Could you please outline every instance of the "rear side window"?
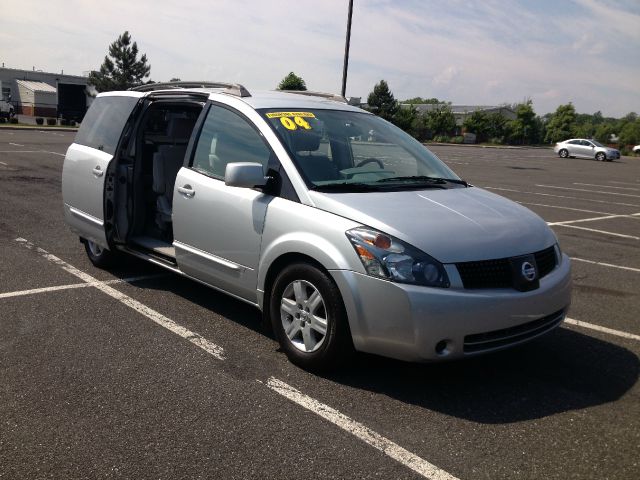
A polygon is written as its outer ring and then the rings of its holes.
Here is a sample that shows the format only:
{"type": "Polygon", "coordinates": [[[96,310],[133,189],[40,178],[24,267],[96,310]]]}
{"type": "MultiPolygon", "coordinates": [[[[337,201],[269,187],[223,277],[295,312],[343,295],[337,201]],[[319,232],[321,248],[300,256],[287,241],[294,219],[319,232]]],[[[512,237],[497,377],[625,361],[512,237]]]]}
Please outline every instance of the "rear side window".
{"type": "Polygon", "coordinates": [[[91,147],[108,153],[114,155],[123,128],[139,99],[137,97],[117,96],[106,96],[96,98],[89,109],[82,122],[75,139],[75,143],[91,147]]]}

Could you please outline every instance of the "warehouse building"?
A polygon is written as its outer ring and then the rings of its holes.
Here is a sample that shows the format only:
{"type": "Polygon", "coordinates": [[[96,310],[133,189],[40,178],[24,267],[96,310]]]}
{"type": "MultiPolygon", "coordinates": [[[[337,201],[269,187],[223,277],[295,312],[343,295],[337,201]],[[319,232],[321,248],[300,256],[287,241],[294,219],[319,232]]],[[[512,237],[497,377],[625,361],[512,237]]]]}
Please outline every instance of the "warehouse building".
{"type": "Polygon", "coordinates": [[[2,99],[12,104],[16,113],[30,116],[57,117],[76,120],[81,120],[88,107],[92,98],[92,87],[87,86],[88,78],[84,76],[68,75],[61,73],[53,73],[34,70],[26,70],[7,68],[3,66],[0,70],[0,84],[2,99]]]}

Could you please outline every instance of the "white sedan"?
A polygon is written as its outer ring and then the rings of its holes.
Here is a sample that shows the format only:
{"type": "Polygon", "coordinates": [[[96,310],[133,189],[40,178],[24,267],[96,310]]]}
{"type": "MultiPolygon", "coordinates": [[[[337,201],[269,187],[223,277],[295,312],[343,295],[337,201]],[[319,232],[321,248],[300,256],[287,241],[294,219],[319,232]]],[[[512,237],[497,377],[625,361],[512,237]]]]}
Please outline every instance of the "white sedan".
{"type": "Polygon", "coordinates": [[[619,150],[605,146],[594,140],[580,139],[571,139],[565,141],[556,143],[554,150],[561,158],[573,157],[590,158],[594,158],[599,161],[609,161],[620,158],[620,154],[619,150]]]}

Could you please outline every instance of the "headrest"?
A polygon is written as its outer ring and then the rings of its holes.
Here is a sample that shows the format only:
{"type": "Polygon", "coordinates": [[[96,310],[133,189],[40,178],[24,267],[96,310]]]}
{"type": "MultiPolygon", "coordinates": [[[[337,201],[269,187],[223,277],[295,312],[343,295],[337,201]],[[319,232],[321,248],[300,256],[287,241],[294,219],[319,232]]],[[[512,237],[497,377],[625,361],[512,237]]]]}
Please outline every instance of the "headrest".
{"type": "Polygon", "coordinates": [[[320,143],[321,136],[319,134],[302,130],[294,131],[290,136],[291,140],[291,147],[294,152],[310,151],[314,151],[318,150],[320,143]]]}
{"type": "Polygon", "coordinates": [[[191,135],[193,128],[195,124],[195,120],[187,118],[176,117],[172,117],[168,123],[167,134],[175,140],[173,141],[188,140],[191,135]]]}

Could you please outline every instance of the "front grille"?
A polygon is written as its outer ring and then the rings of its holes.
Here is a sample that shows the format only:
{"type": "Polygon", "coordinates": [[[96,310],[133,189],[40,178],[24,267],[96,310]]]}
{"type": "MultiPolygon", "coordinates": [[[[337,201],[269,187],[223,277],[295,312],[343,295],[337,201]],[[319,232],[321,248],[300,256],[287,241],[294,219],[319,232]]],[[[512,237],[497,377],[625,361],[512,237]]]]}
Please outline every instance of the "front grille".
{"type": "MultiPolygon", "coordinates": [[[[456,265],[465,289],[514,288],[509,258],[478,261],[457,263],[456,265]]],[[[538,269],[538,278],[542,278],[550,273],[555,267],[557,263],[556,255],[554,246],[533,254],[535,258],[538,269]]]]}
{"type": "Polygon", "coordinates": [[[534,254],[536,262],[538,269],[538,273],[540,279],[550,273],[555,267],[557,262],[555,249],[553,246],[538,252],[534,254]]]}
{"type": "Polygon", "coordinates": [[[552,329],[561,323],[564,317],[564,310],[561,310],[548,316],[526,323],[512,327],[477,334],[473,334],[465,336],[463,349],[465,353],[475,353],[495,349],[524,341],[535,337],[552,329]]]}

